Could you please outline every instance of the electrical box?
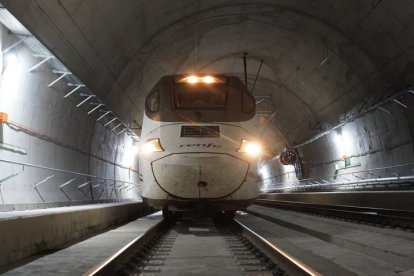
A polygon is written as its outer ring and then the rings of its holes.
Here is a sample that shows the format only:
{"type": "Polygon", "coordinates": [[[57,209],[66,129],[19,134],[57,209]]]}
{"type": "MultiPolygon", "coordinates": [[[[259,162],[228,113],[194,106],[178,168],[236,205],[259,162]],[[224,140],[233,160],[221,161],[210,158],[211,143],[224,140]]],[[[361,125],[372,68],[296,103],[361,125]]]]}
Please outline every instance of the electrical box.
{"type": "Polygon", "coordinates": [[[3,112],[0,112],[0,123],[6,123],[8,120],[8,114],[3,112]]]}

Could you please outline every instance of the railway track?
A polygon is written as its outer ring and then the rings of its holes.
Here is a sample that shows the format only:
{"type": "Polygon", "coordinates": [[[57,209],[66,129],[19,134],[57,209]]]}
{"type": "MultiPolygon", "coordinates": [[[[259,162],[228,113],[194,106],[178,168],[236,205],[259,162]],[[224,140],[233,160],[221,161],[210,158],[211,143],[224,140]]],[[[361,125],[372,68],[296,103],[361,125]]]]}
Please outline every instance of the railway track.
{"type": "Polygon", "coordinates": [[[347,219],[358,222],[366,222],[378,225],[384,226],[397,227],[408,230],[414,230],[414,211],[377,208],[363,207],[340,205],[335,205],[315,204],[299,202],[281,201],[260,199],[255,202],[256,205],[273,208],[289,210],[335,218],[347,219]]]}
{"type": "Polygon", "coordinates": [[[236,220],[215,219],[205,218],[183,218],[173,221],[165,219],[137,238],[107,260],[84,275],[193,275],[197,274],[206,275],[320,275],[319,273],[275,246],[236,220]]]}

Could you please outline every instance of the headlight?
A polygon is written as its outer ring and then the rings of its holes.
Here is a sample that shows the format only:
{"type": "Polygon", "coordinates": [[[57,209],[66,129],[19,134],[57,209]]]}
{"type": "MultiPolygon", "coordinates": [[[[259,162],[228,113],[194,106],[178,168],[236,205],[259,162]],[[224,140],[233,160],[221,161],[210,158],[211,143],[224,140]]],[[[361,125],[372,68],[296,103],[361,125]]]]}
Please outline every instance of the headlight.
{"type": "Polygon", "coordinates": [[[157,138],[153,139],[151,139],[145,142],[142,146],[142,152],[145,153],[160,152],[164,151],[164,150],[161,145],[160,140],[157,138]]]}
{"type": "Polygon", "coordinates": [[[222,77],[214,76],[206,75],[208,76],[201,76],[191,75],[189,76],[177,78],[176,77],[175,82],[180,83],[188,83],[192,84],[203,83],[207,84],[218,83],[226,83],[226,79],[222,77]]]}
{"type": "Polygon", "coordinates": [[[255,142],[251,142],[246,140],[242,140],[241,144],[238,150],[236,151],[246,153],[251,156],[254,157],[255,157],[259,156],[262,152],[262,148],[260,144],[255,142]]]}

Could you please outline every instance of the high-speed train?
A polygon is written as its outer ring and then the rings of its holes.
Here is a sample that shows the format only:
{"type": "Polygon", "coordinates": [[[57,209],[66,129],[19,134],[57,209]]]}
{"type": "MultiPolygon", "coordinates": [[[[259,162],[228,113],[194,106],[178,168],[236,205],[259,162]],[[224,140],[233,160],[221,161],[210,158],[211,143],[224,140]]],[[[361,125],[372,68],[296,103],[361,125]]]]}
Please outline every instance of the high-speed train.
{"type": "Polygon", "coordinates": [[[146,97],[139,158],[141,193],[143,201],[154,208],[163,209],[164,216],[177,211],[211,211],[224,213],[229,216],[234,216],[234,211],[245,209],[257,198],[259,191],[257,164],[261,154],[261,145],[246,127],[255,115],[255,100],[238,77],[224,75],[171,75],[162,77],[146,97]]]}

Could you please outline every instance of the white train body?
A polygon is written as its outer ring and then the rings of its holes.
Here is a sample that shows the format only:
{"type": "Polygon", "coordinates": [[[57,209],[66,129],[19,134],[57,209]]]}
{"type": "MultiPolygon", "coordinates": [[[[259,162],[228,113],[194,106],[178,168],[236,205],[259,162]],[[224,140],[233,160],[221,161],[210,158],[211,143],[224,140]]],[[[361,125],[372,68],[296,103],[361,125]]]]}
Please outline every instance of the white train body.
{"type": "Polygon", "coordinates": [[[255,101],[238,78],[219,76],[213,78],[223,83],[187,83],[184,75],[163,77],[147,97],[142,131],[141,135],[140,170],[141,191],[144,202],[155,208],[167,208],[171,210],[230,211],[245,209],[257,198],[259,191],[257,164],[259,156],[255,136],[244,127],[255,116],[255,101]],[[198,97],[205,100],[200,103],[198,97]],[[248,151],[253,149],[253,155],[248,151]]]}

